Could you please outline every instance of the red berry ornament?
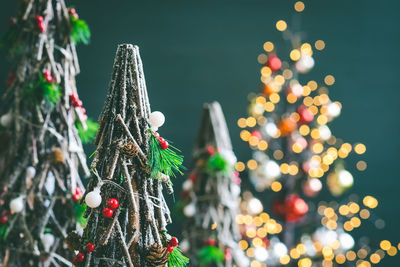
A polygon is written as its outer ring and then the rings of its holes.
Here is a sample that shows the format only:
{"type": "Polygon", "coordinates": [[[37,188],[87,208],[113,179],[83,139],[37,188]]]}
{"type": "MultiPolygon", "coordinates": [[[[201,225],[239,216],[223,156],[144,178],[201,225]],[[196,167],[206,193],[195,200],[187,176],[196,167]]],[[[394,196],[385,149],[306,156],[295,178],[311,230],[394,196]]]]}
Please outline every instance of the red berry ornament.
{"type": "Polygon", "coordinates": [[[225,260],[228,261],[232,260],[232,254],[230,248],[226,248],[225,251],[224,255],[225,253],[225,260]]]}
{"type": "Polygon", "coordinates": [[[102,214],[105,218],[111,218],[113,216],[114,212],[112,209],[106,207],[106,208],[103,209],[102,214]]]}
{"type": "Polygon", "coordinates": [[[95,245],[92,243],[87,243],[85,247],[85,250],[88,252],[93,252],[95,249],[95,245]]]}
{"type": "Polygon", "coordinates": [[[44,20],[42,16],[38,15],[37,14],[36,19],[38,26],[40,32],[44,32],[45,31],[44,20]]]}
{"type": "Polygon", "coordinates": [[[37,15],[36,18],[37,22],[43,22],[44,20],[42,16],[41,15],[37,15]]]}
{"type": "Polygon", "coordinates": [[[45,77],[46,81],[50,83],[53,82],[54,79],[53,78],[50,72],[51,71],[45,70],[44,69],[43,74],[45,77]]]}
{"type": "Polygon", "coordinates": [[[207,153],[210,155],[214,155],[215,154],[215,150],[213,146],[207,146],[207,153]]]}
{"type": "Polygon", "coordinates": [[[81,197],[82,196],[76,195],[78,194],[73,194],[72,197],[74,201],[74,202],[78,202],[81,197]]]}
{"type": "Polygon", "coordinates": [[[167,141],[163,139],[161,138],[159,138],[163,140],[160,140],[160,145],[161,149],[165,150],[166,148],[167,150],[169,145],[167,141]]]}
{"type": "Polygon", "coordinates": [[[80,252],[75,256],[78,262],[83,262],[85,258],[85,255],[82,253],[80,252]]]}
{"type": "Polygon", "coordinates": [[[72,105],[75,107],[80,107],[79,102],[80,104],[80,101],[76,94],[71,94],[69,97],[72,105]]]}
{"type": "Polygon", "coordinates": [[[109,199],[107,204],[109,208],[113,209],[117,209],[119,205],[119,201],[115,198],[111,198],[109,199]]]}
{"type": "Polygon", "coordinates": [[[159,133],[157,132],[155,132],[153,133],[154,137],[155,137],[159,139],[160,137],[159,133]]]}
{"type": "Polygon", "coordinates": [[[169,244],[168,244],[166,248],[169,253],[172,253],[174,249],[174,247],[169,244]]]}
{"type": "Polygon", "coordinates": [[[241,179],[239,175],[239,172],[235,171],[234,174],[233,178],[232,179],[235,184],[240,186],[241,182],[241,179]]]}
{"type": "Polygon", "coordinates": [[[195,182],[197,178],[197,173],[193,172],[192,172],[189,177],[189,180],[193,182],[195,182]]]}
{"type": "Polygon", "coordinates": [[[297,198],[293,203],[293,211],[298,215],[305,215],[308,211],[308,206],[306,202],[302,199],[301,198],[297,198]]]}
{"type": "Polygon", "coordinates": [[[169,244],[173,247],[177,247],[178,245],[178,239],[176,237],[172,237],[170,241],[169,240],[169,244]]]}
{"type": "Polygon", "coordinates": [[[299,221],[305,216],[309,209],[307,203],[301,198],[297,195],[295,194],[291,194],[285,201],[285,216],[287,221],[290,222],[297,222],[299,221]]]}
{"type": "Polygon", "coordinates": [[[215,246],[216,242],[216,240],[212,238],[209,238],[208,240],[208,244],[211,246],[215,246]]]}
{"type": "Polygon", "coordinates": [[[79,201],[82,197],[82,193],[81,189],[77,187],[74,194],[73,193],[72,197],[75,202],[79,201]]]}
{"type": "Polygon", "coordinates": [[[8,215],[4,214],[3,213],[0,217],[0,224],[6,224],[8,220],[8,215]]]}
{"type": "Polygon", "coordinates": [[[76,8],[70,8],[69,10],[69,14],[76,19],[80,18],[79,17],[75,9],[76,8]]]}

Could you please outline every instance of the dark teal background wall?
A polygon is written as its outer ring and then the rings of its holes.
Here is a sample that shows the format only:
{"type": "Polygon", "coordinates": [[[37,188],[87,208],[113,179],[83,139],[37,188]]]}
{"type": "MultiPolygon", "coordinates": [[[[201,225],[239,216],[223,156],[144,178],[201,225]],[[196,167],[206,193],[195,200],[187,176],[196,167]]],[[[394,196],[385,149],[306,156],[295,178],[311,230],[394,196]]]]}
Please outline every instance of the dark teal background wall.
{"type": "MultiPolygon", "coordinates": [[[[167,120],[160,132],[182,148],[189,164],[190,154],[203,102],[215,100],[220,101],[224,109],[238,159],[246,161],[249,157],[248,147],[239,138],[239,130],[236,125],[237,118],[246,114],[248,93],[259,89],[259,66],[256,59],[265,41],[273,41],[277,46],[284,45],[281,35],[273,26],[278,19],[292,20],[294,1],[248,0],[204,0],[200,1],[182,0],[159,1],[107,0],[75,0],[71,3],[76,6],[79,14],[90,24],[93,36],[91,46],[78,48],[82,72],[77,79],[80,95],[91,117],[97,117],[102,107],[117,44],[127,42],[140,45],[152,109],[164,112],[167,120]]],[[[315,53],[316,65],[309,77],[318,81],[327,74],[333,74],[337,81],[330,91],[331,98],[343,102],[342,115],[331,125],[335,135],[353,143],[359,141],[367,144],[367,152],[364,158],[369,166],[365,172],[353,172],[356,179],[354,190],[361,195],[372,194],[378,198],[381,204],[377,212],[386,222],[386,227],[382,232],[370,231],[371,237],[400,241],[400,208],[399,204],[400,170],[399,166],[400,136],[400,80],[399,76],[400,44],[400,1],[351,0],[323,1],[305,1],[306,9],[302,14],[302,28],[305,39],[311,42],[322,38],[326,43],[326,50],[315,53]]],[[[15,14],[16,0],[2,0],[0,11],[0,32],[6,31],[8,17],[15,14]]],[[[2,56],[0,63],[0,77],[5,78],[9,67],[2,56]]],[[[399,266],[400,258],[383,259],[382,266],[399,266]]],[[[357,157],[349,159],[349,168],[354,169],[357,157]]]]}

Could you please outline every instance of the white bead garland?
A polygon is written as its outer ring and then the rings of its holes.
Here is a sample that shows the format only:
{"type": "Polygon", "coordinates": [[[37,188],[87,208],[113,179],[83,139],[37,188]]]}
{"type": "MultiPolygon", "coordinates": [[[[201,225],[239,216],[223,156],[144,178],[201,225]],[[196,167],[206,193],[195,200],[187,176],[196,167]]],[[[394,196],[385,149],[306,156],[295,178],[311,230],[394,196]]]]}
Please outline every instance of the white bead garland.
{"type": "Polygon", "coordinates": [[[19,197],[12,200],[11,201],[9,207],[10,205],[10,210],[12,214],[21,212],[23,210],[24,206],[23,198],[21,197],[19,197]]]}
{"type": "Polygon", "coordinates": [[[102,201],[102,198],[100,194],[100,190],[101,189],[97,188],[87,194],[85,198],[85,202],[89,208],[95,208],[99,207],[102,201]]]}
{"type": "Polygon", "coordinates": [[[160,127],[164,124],[165,120],[165,118],[164,114],[159,111],[153,111],[149,116],[149,122],[153,129],[153,131],[155,127],[156,128],[160,127]]]}

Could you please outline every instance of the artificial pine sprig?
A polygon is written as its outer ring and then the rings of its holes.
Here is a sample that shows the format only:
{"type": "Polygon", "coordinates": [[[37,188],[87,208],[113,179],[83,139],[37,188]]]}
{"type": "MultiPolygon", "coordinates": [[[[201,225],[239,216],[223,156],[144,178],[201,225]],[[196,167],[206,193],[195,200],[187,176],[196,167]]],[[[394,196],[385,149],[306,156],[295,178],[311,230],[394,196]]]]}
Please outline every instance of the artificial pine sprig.
{"type": "Polygon", "coordinates": [[[209,173],[220,172],[229,173],[230,169],[230,167],[228,161],[222,157],[220,153],[216,153],[208,159],[206,167],[206,171],[209,173]]]}
{"type": "Polygon", "coordinates": [[[42,90],[43,98],[46,102],[52,105],[56,103],[60,100],[61,96],[61,86],[55,83],[49,82],[46,79],[40,71],[39,73],[39,86],[42,90]]]}
{"type": "Polygon", "coordinates": [[[215,246],[210,245],[204,247],[198,252],[198,256],[200,264],[201,265],[206,265],[212,263],[219,264],[223,263],[225,257],[223,252],[218,248],[215,246]]]}
{"type": "Polygon", "coordinates": [[[7,233],[8,225],[5,224],[5,225],[0,226],[0,241],[4,241],[7,237],[7,233]]]}
{"type": "Polygon", "coordinates": [[[182,165],[183,161],[183,156],[176,153],[181,151],[173,146],[169,144],[167,149],[161,148],[159,139],[157,138],[151,130],[149,130],[150,138],[150,152],[148,158],[148,164],[151,171],[151,178],[160,178],[162,174],[175,177],[177,172],[182,175],[184,173],[180,170],[184,168],[182,165]]]}
{"type": "Polygon", "coordinates": [[[171,267],[184,267],[189,263],[189,259],[183,255],[178,247],[175,247],[171,253],[169,255],[168,262],[168,266],[171,267]]]}
{"type": "Polygon", "coordinates": [[[24,91],[25,95],[25,98],[30,100],[35,98],[39,100],[44,99],[46,103],[50,106],[53,106],[60,100],[61,96],[62,87],[56,83],[50,82],[49,83],[40,71],[38,74],[38,80],[37,82],[29,83],[26,87],[24,91]]]}
{"type": "Polygon", "coordinates": [[[76,125],[78,132],[78,134],[83,144],[87,144],[92,143],[96,135],[98,128],[98,123],[90,119],[89,119],[86,121],[87,129],[85,130],[80,122],[77,122],[76,125]]]}
{"type": "Polygon", "coordinates": [[[82,43],[86,45],[90,42],[91,33],[88,25],[85,21],[78,18],[72,15],[70,15],[71,25],[71,31],[70,35],[71,39],[75,44],[82,43]]]}
{"type": "Polygon", "coordinates": [[[83,227],[85,227],[87,223],[88,219],[84,217],[85,212],[87,207],[86,204],[79,205],[81,204],[79,202],[75,202],[74,205],[74,210],[76,218],[76,221],[83,227]]]}

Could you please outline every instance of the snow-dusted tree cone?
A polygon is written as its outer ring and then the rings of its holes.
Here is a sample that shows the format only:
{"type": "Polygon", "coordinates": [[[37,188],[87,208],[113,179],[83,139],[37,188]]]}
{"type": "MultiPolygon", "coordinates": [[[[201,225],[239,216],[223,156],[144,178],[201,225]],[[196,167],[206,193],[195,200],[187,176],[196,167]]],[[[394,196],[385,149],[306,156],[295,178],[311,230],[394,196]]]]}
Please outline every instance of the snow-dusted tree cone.
{"type": "Polygon", "coordinates": [[[240,238],[239,228],[236,222],[236,216],[239,211],[240,179],[233,166],[236,162],[224,116],[219,103],[215,102],[204,105],[202,118],[193,152],[193,165],[190,175],[183,185],[184,198],[183,213],[186,218],[183,232],[185,239],[182,243],[182,247],[188,254],[194,266],[235,266],[244,267],[249,265],[249,261],[238,245],[240,238]]]}
{"type": "Polygon", "coordinates": [[[177,239],[168,234],[166,227],[172,222],[169,209],[165,201],[162,191],[163,183],[170,193],[173,192],[170,176],[175,176],[175,172],[179,172],[183,158],[175,153],[175,149],[154,130],[163,124],[165,119],[161,112],[151,113],[142,65],[138,47],[128,44],[118,46],[114,64],[114,69],[104,107],[99,119],[99,130],[95,141],[96,149],[91,167],[92,176],[86,192],[85,201],[89,207],[85,213],[89,220],[83,235],[71,233],[69,237],[69,244],[72,249],[80,251],[73,260],[74,265],[91,266],[165,266],[185,266],[188,260],[180,252],[177,239]]]}
{"type": "Polygon", "coordinates": [[[87,43],[90,33],[86,23],[79,19],[75,9],[68,9],[64,0],[32,0],[20,1],[17,17],[10,19],[9,30],[3,38],[0,45],[7,53],[12,62],[0,114],[2,142],[0,180],[0,266],[58,266],[71,263],[67,260],[71,255],[63,243],[67,233],[83,224],[82,210],[77,202],[84,192],[80,175],[90,176],[80,136],[87,138],[96,126],[88,121],[77,92],[75,77],[79,72],[79,67],[75,45],[79,42],[87,43]]]}

